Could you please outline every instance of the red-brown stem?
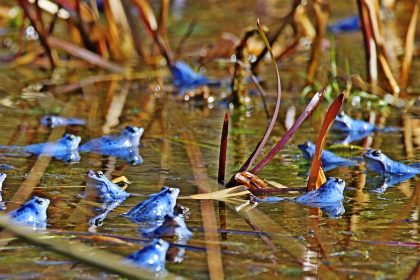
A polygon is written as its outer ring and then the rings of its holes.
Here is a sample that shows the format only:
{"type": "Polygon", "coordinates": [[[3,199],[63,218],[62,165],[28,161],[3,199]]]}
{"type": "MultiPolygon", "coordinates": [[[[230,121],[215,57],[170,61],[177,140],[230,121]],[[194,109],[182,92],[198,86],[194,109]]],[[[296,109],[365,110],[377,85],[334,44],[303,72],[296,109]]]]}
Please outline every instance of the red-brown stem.
{"type": "Polygon", "coordinates": [[[224,119],[221,137],[220,146],[219,161],[218,178],[218,182],[223,185],[224,184],[226,168],[226,159],[227,151],[228,135],[229,115],[227,111],[224,118],[224,119]]]}

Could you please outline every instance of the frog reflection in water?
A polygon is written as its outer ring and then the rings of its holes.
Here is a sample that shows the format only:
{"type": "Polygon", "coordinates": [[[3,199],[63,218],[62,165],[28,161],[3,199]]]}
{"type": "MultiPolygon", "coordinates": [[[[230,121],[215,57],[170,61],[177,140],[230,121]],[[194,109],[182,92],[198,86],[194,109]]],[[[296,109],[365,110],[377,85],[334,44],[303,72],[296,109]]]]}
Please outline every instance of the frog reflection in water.
{"type": "Polygon", "coordinates": [[[90,219],[89,224],[98,226],[102,225],[106,217],[110,212],[121,204],[130,194],[126,192],[117,185],[112,182],[100,171],[96,172],[89,170],[86,177],[86,187],[84,195],[88,198],[99,198],[102,204],[102,209],[100,209],[101,213],[94,217],[90,219]]]}
{"type": "Polygon", "coordinates": [[[121,159],[134,165],[137,165],[143,163],[143,160],[139,153],[138,147],[140,143],[140,139],[144,131],[144,128],[139,128],[132,126],[128,126],[118,135],[107,135],[90,141],[82,145],[79,149],[82,152],[92,152],[108,156],[113,156],[121,159]]]}
{"type": "Polygon", "coordinates": [[[81,137],[70,134],[64,134],[64,136],[58,140],[53,142],[50,142],[34,144],[21,147],[17,146],[1,146],[0,149],[14,150],[21,151],[41,156],[49,156],[67,162],[77,162],[80,160],[80,156],[77,150],[81,139],[81,137]]]}
{"type": "Polygon", "coordinates": [[[47,213],[47,209],[50,203],[50,200],[46,198],[42,198],[35,196],[30,200],[28,201],[19,208],[9,213],[12,220],[20,224],[26,225],[31,227],[35,229],[46,229],[47,213]]]}
{"type": "Polygon", "coordinates": [[[155,239],[152,243],[146,246],[142,249],[138,251],[133,253],[126,258],[126,263],[130,264],[135,265],[148,270],[152,272],[160,273],[164,273],[166,271],[165,266],[166,254],[169,247],[169,243],[161,239],[155,239]]]}
{"type": "MultiPolygon", "coordinates": [[[[321,158],[324,171],[332,170],[333,169],[339,166],[354,166],[359,164],[356,160],[348,159],[339,156],[329,151],[325,150],[322,151],[322,156],[321,158]]],[[[314,156],[316,147],[314,143],[308,141],[304,143],[297,146],[302,152],[304,156],[307,160],[312,160],[314,156]]]]}
{"type": "Polygon", "coordinates": [[[0,173],[0,211],[2,211],[6,209],[6,207],[3,201],[2,200],[2,189],[3,183],[7,176],[6,174],[2,173],[0,173]]]}
{"type": "MultiPolygon", "coordinates": [[[[155,238],[173,238],[178,245],[186,245],[188,241],[193,235],[191,231],[188,228],[184,220],[184,216],[179,213],[177,214],[170,214],[166,215],[163,222],[159,227],[152,229],[146,230],[144,229],[140,229],[144,237],[155,238]]],[[[177,263],[184,261],[186,249],[182,246],[171,246],[167,254],[167,259],[177,263]]]]}
{"type": "Polygon", "coordinates": [[[396,175],[407,175],[412,174],[413,176],[420,173],[420,163],[417,163],[409,165],[398,162],[392,160],[380,151],[371,149],[363,154],[363,159],[364,158],[367,164],[367,169],[380,173],[386,173],[396,175]]]}
{"type": "Polygon", "coordinates": [[[160,221],[159,225],[162,224],[164,217],[168,214],[173,214],[174,208],[176,204],[176,200],[180,191],[178,188],[172,188],[164,186],[159,193],[151,194],[148,199],[139,203],[131,209],[128,213],[123,214],[134,222],[141,222],[160,221]]]}
{"type": "Polygon", "coordinates": [[[344,198],[343,193],[345,186],[345,181],[339,178],[329,177],[327,181],[318,189],[308,192],[302,195],[295,198],[271,197],[255,200],[258,202],[273,202],[288,201],[303,204],[312,207],[320,208],[324,212],[330,217],[338,217],[344,214],[345,210],[342,202],[344,198]]]}

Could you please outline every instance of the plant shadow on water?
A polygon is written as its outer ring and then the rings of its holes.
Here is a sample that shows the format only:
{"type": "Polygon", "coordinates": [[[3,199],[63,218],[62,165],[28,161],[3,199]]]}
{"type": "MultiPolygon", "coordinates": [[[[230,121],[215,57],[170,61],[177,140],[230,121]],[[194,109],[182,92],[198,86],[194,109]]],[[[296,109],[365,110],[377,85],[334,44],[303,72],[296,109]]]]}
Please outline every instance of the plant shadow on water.
{"type": "MultiPolygon", "coordinates": [[[[378,34],[362,33],[366,28],[371,1],[360,0],[365,18],[360,23],[361,30],[342,34],[337,32],[333,41],[313,38],[318,31],[306,21],[312,12],[318,19],[312,21],[326,28],[323,5],[308,8],[299,1],[280,3],[261,1],[264,5],[256,7],[255,1],[217,3],[218,7],[204,1],[172,1],[169,16],[165,17],[165,5],[151,4],[153,9],[162,8],[159,18],[147,12],[146,1],[135,0],[146,28],[138,34],[151,33],[148,43],[158,46],[153,50],[132,36],[128,39],[122,35],[133,34],[139,23],[131,25],[130,14],[119,21],[117,9],[106,8],[111,3],[126,11],[128,1],[104,1],[105,17],[112,27],[127,26],[123,33],[110,32],[105,38],[119,38],[134,49],[134,59],[154,66],[135,65],[135,71],[122,73],[123,57],[130,61],[130,56],[123,47],[114,52],[104,50],[116,43],[101,40],[101,31],[94,29],[96,41],[80,31],[79,40],[87,46],[83,51],[54,37],[45,36],[57,19],[46,17],[51,26],[37,27],[40,43],[35,46],[29,29],[24,30],[33,51],[27,48],[24,56],[1,64],[0,113],[0,147],[28,145],[56,141],[66,133],[81,136],[81,145],[106,134],[116,135],[128,126],[145,128],[140,143],[126,149],[99,150],[81,153],[77,162],[69,163],[46,156],[22,155],[1,149],[0,164],[11,168],[0,169],[7,176],[0,191],[8,213],[34,196],[50,199],[46,229],[33,239],[5,230],[0,233],[1,260],[0,278],[118,278],[117,273],[130,278],[133,274],[75,257],[79,253],[98,249],[124,258],[152,243],[154,231],[146,229],[123,216],[140,201],[168,186],[181,189],[176,207],[190,231],[185,239],[170,235],[163,237],[169,244],[166,265],[167,277],[182,276],[195,279],[250,278],[285,279],[376,278],[403,279],[418,272],[420,197],[419,176],[397,176],[368,172],[363,161],[331,169],[325,168],[326,177],[342,178],[346,183],[343,200],[329,205],[295,203],[292,199],[305,193],[310,166],[299,151],[298,144],[318,139],[329,104],[323,100],[315,110],[322,96],[330,102],[339,92],[330,89],[343,85],[348,91],[342,109],[353,118],[367,120],[381,128],[394,127],[399,130],[384,132],[379,129],[368,133],[330,132],[323,147],[345,158],[361,158],[368,148],[379,149],[394,159],[406,163],[420,162],[418,80],[407,82],[407,70],[401,70],[401,95],[388,68],[397,65],[396,54],[388,56],[392,63],[383,60],[387,51],[377,39],[378,34]],[[253,53],[265,48],[264,43],[251,31],[247,47],[236,49],[236,53],[246,54],[253,58],[249,62],[227,63],[222,60],[209,62],[194,72],[180,59],[199,56],[208,62],[210,54],[224,59],[235,54],[234,48],[227,56],[201,47],[217,40],[222,32],[231,32],[240,38],[247,26],[254,26],[258,16],[266,22],[277,22],[281,35],[269,34],[267,41],[280,37],[272,50],[279,64],[283,90],[281,107],[270,137],[268,117],[275,116],[276,78],[270,65],[263,66],[253,53]],[[102,170],[109,179],[124,176],[131,182],[126,191],[131,195],[116,204],[103,206],[80,197],[85,188],[87,170],[102,170]],[[212,100],[233,100],[225,93],[229,91],[220,81],[228,79],[230,63],[236,67],[234,80],[245,81],[250,71],[263,82],[266,93],[256,87],[263,99],[248,95],[237,98],[245,103],[226,114],[226,107],[212,100]],[[385,79],[373,79],[378,70],[366,74],[372,78],[364,87],[353,83],[355,90],[347,88],[351,70],[333,68],[349,59],[352,73],[365,73],[363,41],[366,37],[378,46],[378,68],[385,72],[385,79]],[[271,188],[256,199],[249,199],[251,190],[241,187],[230,190],[222,187],[241,167],[252,184],[256,173],[271,188]],[[302,61],[307,59],[310,50],[300,44],[302,34],[311,39],[320,53],[334,43],[337,62],[328,54],[312,53],[307,73],[320,69],[319,74],[303,74],[302,61]],[[212,86],[209,97],[186,103],[171,93],[176,86],[178,95],[202,85],[212,86]],[[50,114],[81,119],[76,125],[48,128],[40,124],[41,117],[50,114]],[[50,62],[56,64],[57,48],[79,59],[62,61],[53,71],[44,70],[50,62]],[[81,250],[73,255],[64,253],[52,245],[41,244],[42,240],[72,245],[81,250]],[[310,101],[297,92],[309,81],[320,94],[310,101]],[[289,199],[273,203],[260,202],[274,196],[289,199]],[[178,41],[181,52],[171,54],[169,46],[178,41]],[[267,135],[267,147],[276,147],[274,152],[260,144],[262,135],[267,135]],[[246,159],[257,150],[268,157],[246,159]],[[174,65],[187,69],[189,76],[185,78],[174,65]],[[291,106],[298,117],[294,128],[294,115],[288,120],[291,106]],[[158,53],[163,56],[169,68],[164,71],[158,53]],[[289,31],[287,27],[297,14],[301,15],[289,31]],[[40,56],[45,47],[54,49],[48,55],[40,56]],[[225,127],[220,146],[221,124],[225,118],[225,127]],[[168,21],[167,31],[160,28],[163,21],[168,21]],[[191,76],[196,78],[191,84],[185,83],[191,76]],[[276,14],[286,15],[290,9],[290,15],[280,19],[276,14]],[[388,96],[379,86],[390,89],[388,96]],[[103,69],[87,68],[87,63],[103,69]],[[28,60],[33,62],[33,68],[24,63],[28,60]],[[316,86],[326,84],[326,91],[316,86]],[[404,111],[396,105],[405,103],[404,111]]],[[[410,8],[411,18],[402,21],[408,37],[397,35],[409,42],[418,3],[412,10],[407,3],[393,11],[398,19],[410,8]]],[[[5,41],[0,53],[1,62],[9,58],[2,49],[17,49],[15,32],[0,27],[0,38],[5,41]]],[[[336,4],[330,1],[331,17],[338,21],[337,15],[353,15],[358,12],[356,3],[336,4]]],[[[242,82],[238,95],[255,88],[253,84],[242,82]]],[[[419,74],[418,61],[414,56],[411,78],[419,74]]],[[[410,69],[411,58],[405,53],[403,69],[410,69]]],[[[92,27],[98,19],[93,13],[89,19],[92,27]]],[[[384,21],[384,29],[389,30],[393,21],[384,21]]],[[[72,32],[80,28],[69,20],[72,32]]],[[[27,23],[38,17],[33,12],[27,23]]],[[[173,212],[164,221],[171,226],[170,218],[173,212]]],[[[61,22],[57,21],[57,29],[64,28],[61,22]]]]}

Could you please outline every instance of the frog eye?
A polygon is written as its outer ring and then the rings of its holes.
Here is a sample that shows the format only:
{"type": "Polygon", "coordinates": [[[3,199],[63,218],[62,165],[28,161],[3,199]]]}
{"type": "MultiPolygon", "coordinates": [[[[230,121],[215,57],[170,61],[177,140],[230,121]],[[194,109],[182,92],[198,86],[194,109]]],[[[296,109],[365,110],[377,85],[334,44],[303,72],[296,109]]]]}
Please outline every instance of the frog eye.
{"type": "Polygon", "coordinates": [[[42,205],[44,202],[44,200],[40,198],[36,198],[35,200],[35,204],[36,203],[40,205],[42,205]]]}
{"type": "Polygon", "coordinates": [[[372,152],[372,155],[376,157],[379,157],[381,155],[381,151],[380,150],[376,151],[376,150],[372,152]]]}
{"type": "Polygon", "coordinates": [[[341,111],[338,115],[338,116],[342,117],[346,116],[345,115],[344,111],[341,111]]]}
{"type": "Polygon", "coordinates": [[[136,134],[136,128],[132,126],[127,126],[125,129],[130,133],[134,134],[135,132],[136,134]]]}
{"type": "Polygon", "coordinates": [[[102,171],[99,171],[96,173],[98,177],[102,177],[104,175],[102,171]]]}
{"type": "Polygon", "coordinates": [[[335,182],[339,184],[342,184],[344,181],[340,178],[335,178],[335,182]]]}

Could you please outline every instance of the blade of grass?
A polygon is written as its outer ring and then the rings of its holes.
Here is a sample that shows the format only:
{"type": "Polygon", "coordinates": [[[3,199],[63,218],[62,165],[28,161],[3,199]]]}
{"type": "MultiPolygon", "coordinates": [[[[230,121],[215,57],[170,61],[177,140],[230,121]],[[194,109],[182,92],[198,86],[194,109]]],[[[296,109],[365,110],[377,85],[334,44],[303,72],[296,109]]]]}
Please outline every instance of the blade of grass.
{"type": "Polygon", "coordinates": [[[405,43],[405,51],[403,60],[399,80],[400,78],[400,82],[401,90],[405,92],[408,82],[409,75],[412,59],[414,53],[415,45],[415,36],[420,2],[417,0],[414,6],[406,36],[405,43]]]}
{"type": "Polygon", "coordinates": [[[311,191],[320,187],[320,186],[326,179],[321,167],[322,162],[321,161],[322,151],[331,126],[336,117],[340,111],[344,98],[344,94],[342,93],[336,97],[330,106],[325,116],[316,144],[315,152],[312,163],[311,167],[308,181],[307,186],[307,192],[311,191]]]}
{"type": "MultiPolygon", "coordinates": [[[[79,242],[63,243],[61,239],[57,241],[45,238],[45,235],[41,235],[29,229],[15,224],[6,215],[0,214],[0,228],[6,230],[31,244],[73,259],[85,264],[96,267],[115,274],[133,279],[154,279],[154,274],[146,270],[136,267],[129,266],[123,263],[123,259],[116,255],[78,243],[79,242]]],[[[165,278],[174,279],[175,275],[168,274],[165,278]]]]}
{"type": "Polygon", "coordinates": [[[229,116],[228,112],[226,112],[223,123],[223,125],[220,143],[219,161],[218,174],[218,180],[219,184],[224,184],[226,168],[226,162],[227,148],[228,138],[229,120],[229,116]]]}
{"type": "Polygon", "coordinates": [[[257,22],[257,26],[261,36],[270,54],[273,64],[275,68],[277,80],[277,96],[276,103],[273,115],[269,125],[262,139],[256,147],[250,158],[245,162],[244,166],[242,166],[240,171],[246,171],[254,162],[260,154],[265,146],[266,143],[273,129],[277,119],[280,107],[282,94],[281,85],[281,81],[278,67],[270,45],[266,36],[258,20],[257,22]]]}
{"type": "Polygon", "coordinates": [[[53,47],[61,49],[74,56],[84,60],[92,64],[110,71],[115,72],[123,72],[124,68],[116,64],[111,62],[104,59],[100,56],[86,49],[80,47],[74,44],[58,38],[50,36],[48,39],[48,43],[53,47]]]}
{"type": "Polygon", "coordinates": [[[162,55],[166,59],[167,65],[170,69],[174,66],[173,56],[169,48],[164,41],[164,40],[160,35],[158,31],[158,26],[155,15],[148,1],[146,0],[131,0],[136,6],[138,10],[144,24],[148,32],[151,36],[155,43],[158,47],[162,55]]]}
{"type": "Polygon", "coordinates": [[[319,103],[322,99],[323,95],[325,92],[325,88],[323,88],[313,96],[311,100],[306,107],[303,113],[299,117],[293,125],[282,138],[264,158],[259,162],[256,165],[251,171],[252,173],[256,174],[270,162],[275,155],[279,152],[307,118],[312,115],[312,114],[317,107],[319,103]]]}
{"type": "Polygon", "coordinates": [[[179,199],[196,199],[200,200],[202,199],[211,200],[209,199],[216,200],[221,200],[232,197],[243,196],[251,193],[243,186],[236,186],[236,187],[224,189],[212,192],[206,193],[196,194],[187,196],[179,197],[179,199]]]}
{"type": "MultiPolygon", "coordinates": [[[[271,37],[270,35],[269,46],[271,46],[272,46],[279,36],[280,36],[284,29],[289,23],[293,18],[297,8],[301,3],[301,0],[294,0],[292,4],[292,7],[288,14],[282,19],[282,23],[275,33],[271,37]]],[[[264,48],[251,65],[251,71],[255,74],[259,64],[262,60],[263,60],[269,50],[270,47],[269,48],[266,44],[264,48]]]]}
{"type": "Polygon", "coordinates": [[[313,1],[313,7],[315,12],[316,20],[316,35],[312,43],[311,51],[311,55],[308,66],[307,71],[307,82],[306,80],[307,85],[311,85],[313,83],[318,66],[321,58],[322,42],[325,34],[329,16],[328,10],[328,6],[327,2],[319,1],[313,1]]]}

